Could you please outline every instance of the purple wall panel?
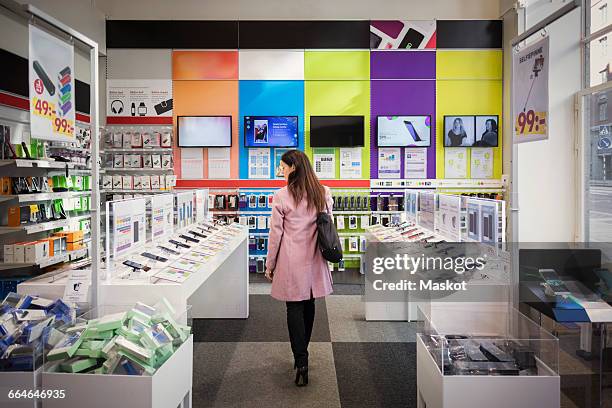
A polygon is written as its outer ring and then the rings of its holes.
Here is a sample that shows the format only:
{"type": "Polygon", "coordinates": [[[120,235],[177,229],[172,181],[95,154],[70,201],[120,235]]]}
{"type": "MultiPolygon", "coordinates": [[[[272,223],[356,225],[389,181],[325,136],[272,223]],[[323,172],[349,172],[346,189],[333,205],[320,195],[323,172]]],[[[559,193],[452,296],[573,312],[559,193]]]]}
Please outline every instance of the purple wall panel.
{"type": "Polygon", "coordinates": [[[372,51],[370,55],[371,59],[371,79],[435,79],[436,71],[436,53],[433,51],[372,51]]]}
{"type": "MultiPolygon", "coordinates": [[[[432,126],[431,145],[428,149],[427,160],[427,178],[436,179],[436,150],[435,146],[436,124],[436,80],[372,80],[371,85],[371,179],[378,179],[378,151],[376,134],[377,130],[377,116],[412,115],[432,115],[432,126]]],[[[404,178],[404,154],[405,148],[401,148],[402,159],[401,164],[401,178],[404,178]]]]}

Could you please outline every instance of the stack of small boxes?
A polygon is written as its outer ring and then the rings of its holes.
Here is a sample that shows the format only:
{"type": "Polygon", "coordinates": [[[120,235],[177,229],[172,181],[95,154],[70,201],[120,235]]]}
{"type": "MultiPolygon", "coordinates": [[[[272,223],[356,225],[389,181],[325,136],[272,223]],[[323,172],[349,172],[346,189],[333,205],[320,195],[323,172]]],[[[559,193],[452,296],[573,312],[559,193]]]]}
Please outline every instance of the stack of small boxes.
{"type": "Polygon", "coordinates": [[[47,355],[47,360],[57,362],[50,367],[48,371],[57,372],[92,374],[140,375],[151,375],[169,359],[174,353],[190,336],[191,328],[177,323],[173,317],[176,313],[165,299],[152,307],[139,302],[130,311],[111,314],[92,320],[79,322],[66,330],[63,338],[47,355]]]}
{"type": "Polygon", "coordinates": [[[42,356],[44,352],[55,347],[63,337],[63,333],[58,328],[74,323],[77,314],[75,309],[61,300],[56,301],[28,295],[23,296],[10,292],[0,305],[0,371],[33,371],[42,361],[42,356]]]}
{"type": "Polygon", "coordinates": [[[4,245],[4,263],[13,263],[18,264],[22,263],[31,264],[41,264],[46,260],[69,252],[79,250],[84,248],[84,233],[81,229],[76,231],[71,231],[57,232],[46,238],[34,241],[20,242],[4,245]]]}

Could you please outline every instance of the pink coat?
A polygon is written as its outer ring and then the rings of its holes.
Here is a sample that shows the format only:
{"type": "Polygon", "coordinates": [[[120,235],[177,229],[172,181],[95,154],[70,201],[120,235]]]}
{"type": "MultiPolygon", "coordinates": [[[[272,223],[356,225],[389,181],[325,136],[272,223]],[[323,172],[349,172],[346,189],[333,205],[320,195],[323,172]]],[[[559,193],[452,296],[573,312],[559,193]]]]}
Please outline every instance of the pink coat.
{"type": "MultiPolygon", "coordinates": [[[[287,187],[283,187],[274,195],[266,267],[274,272],[271,295],[276,299],[284,301],[298,301],[310,299],[311,295],[315,298],[323,297],[332,293],[332,279],[327,262],[322,256],[317,246],[316,209],[308,210],[306,199],[296,204],[287,187]]],[[[330,215],[333,206],[333,202],[329,188],[325,187],[327,207],[330,215]]]]}

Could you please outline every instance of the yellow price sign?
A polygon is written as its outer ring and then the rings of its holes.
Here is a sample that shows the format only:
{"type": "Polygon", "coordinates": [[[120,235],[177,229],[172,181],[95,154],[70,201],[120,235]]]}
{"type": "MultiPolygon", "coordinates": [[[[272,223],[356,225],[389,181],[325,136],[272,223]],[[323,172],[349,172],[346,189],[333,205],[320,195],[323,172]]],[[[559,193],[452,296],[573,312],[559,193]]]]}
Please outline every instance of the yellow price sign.
{"type": "Polygon", "coordinates": [[[520,136],[535,135],[543,135],[547,133],[547,112],[536,112],[532,110],[527,110],[529,111],[519,113],[515,121],[515,128],[516,134],[520,136]]]}
{"type": "Polygon", "coordinates": [[[56,108],[54,103],[34,97],[32,101],[34,108],[34,113],[39,116],[53,120],[56,115],[56,108]]]}
{"type": "Polygon", "coordinates": [[[62,135],[69,136],[74,136],[74,122],[65,118],[57,117],[57,116],[53,118],[52,128],[54,133],[58,133],[62,135]]]}

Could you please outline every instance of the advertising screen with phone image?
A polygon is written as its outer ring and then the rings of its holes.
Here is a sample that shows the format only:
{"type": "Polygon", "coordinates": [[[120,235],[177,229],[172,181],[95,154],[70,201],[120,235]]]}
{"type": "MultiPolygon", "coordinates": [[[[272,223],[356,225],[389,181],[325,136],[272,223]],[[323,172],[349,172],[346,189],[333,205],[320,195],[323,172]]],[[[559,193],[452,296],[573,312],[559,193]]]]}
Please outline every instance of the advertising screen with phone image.
{"type": "Polygon", "coordinates": [[[499,116],[476,116],[476,129],[475,142],[473,147],[498,147],[498,130],[499,116]]]}
{"type": "Polygon", "coordinates": [[[364,122],[364,116],[311,116],[310,121],[310,143],[311,147],[364,147],[364,135],[365,131],[364,122]]]}
{"type": "Polygon", "coordinates": [[[178,147],[231,147],[231,137],[232,131],[231,116],[179,116],[177,120],[178,126],[178,147]]]}
{"type": "Polygon", "coordinates": [[[377,138],[379,147],[429,147],[431,140],[431,116],[377,116],[377,138]]]}
{"type": "Polygon", "coordinates": [[[298,116],[244,116],[244,143],[245,147],[298,147],[298,116]]]}
{"type": "Polygon", "coordinates": [[[475,116],[444,116],[444,147],[473,147],[475,140],[475,116]]]}

